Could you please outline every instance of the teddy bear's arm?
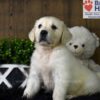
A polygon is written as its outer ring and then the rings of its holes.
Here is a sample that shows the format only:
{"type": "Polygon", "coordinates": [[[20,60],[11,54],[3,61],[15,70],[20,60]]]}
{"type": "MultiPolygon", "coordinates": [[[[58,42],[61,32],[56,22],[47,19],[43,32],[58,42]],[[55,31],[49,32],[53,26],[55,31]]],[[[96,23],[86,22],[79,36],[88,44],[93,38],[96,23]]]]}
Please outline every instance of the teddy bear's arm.
{"type": "Polygon", "coordinates": [[[96,62],[90,59],[88,62],[88,67],[92,70],[96,72],[100,72],[100,65],[95,63],[96,62]]]}

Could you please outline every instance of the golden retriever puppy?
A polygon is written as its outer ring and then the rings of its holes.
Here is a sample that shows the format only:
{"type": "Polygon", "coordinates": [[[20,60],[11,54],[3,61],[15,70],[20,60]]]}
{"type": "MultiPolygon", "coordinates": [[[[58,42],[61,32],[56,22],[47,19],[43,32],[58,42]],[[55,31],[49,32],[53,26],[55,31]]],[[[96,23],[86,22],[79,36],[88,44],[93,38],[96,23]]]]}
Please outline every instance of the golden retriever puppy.
{"type": "Polygon", "coordinates": [[[81,61],[74,57],[66,47],[66,42],[68,42],[71,38],[72,37],[65,24],[60,20],[54,17],[43,17],[36,21],[36,22],[33,29],[32,30],[29,34],[29,37],[32,42],[35,42],[35,45],[36,49],[33,54],[31,60],[30,70],[28,79],[27,83],[26,88],[23,95],[27,97],[28,98],[30,98],[36,94],[39,90],[41,86],[41,83],[43,83],[45,87],[49,90],[53,90],[53,100],[65,100],[67,94],[68,97],[69,95],[73,96],[86,95],[84,94],[94,93],[100,91],[100,82],[98,77],[91,71],[86,67],[81,64],[81,61]]]}

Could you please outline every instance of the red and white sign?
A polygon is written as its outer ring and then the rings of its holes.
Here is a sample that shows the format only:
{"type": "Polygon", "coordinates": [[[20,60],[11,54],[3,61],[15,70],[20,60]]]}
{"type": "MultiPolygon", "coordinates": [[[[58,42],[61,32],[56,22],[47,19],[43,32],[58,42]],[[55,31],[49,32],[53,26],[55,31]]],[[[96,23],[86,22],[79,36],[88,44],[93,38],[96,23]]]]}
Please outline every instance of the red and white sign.
{"type": "Polygon", "coordinates": [[[83,0],[83,18],[92,19],[96,19],[100,18],[100,0],[83,0]]]}

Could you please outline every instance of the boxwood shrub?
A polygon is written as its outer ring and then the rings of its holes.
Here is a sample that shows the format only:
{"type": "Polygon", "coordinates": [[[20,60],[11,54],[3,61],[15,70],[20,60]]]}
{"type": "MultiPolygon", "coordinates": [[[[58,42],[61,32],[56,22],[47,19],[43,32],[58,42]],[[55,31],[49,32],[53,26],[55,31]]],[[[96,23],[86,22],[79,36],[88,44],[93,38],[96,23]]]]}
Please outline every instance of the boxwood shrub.
{"type": "Polygon", "coordinates": [[[18,64],[27,64],[27,66],[30,62],[30,58],[34,49],[34,45],[30,40],[24,39],[2,39],[4,40],[0,40],[0,64],[8,64],[6,63],[15,64],[17,63],[18,64]]]}

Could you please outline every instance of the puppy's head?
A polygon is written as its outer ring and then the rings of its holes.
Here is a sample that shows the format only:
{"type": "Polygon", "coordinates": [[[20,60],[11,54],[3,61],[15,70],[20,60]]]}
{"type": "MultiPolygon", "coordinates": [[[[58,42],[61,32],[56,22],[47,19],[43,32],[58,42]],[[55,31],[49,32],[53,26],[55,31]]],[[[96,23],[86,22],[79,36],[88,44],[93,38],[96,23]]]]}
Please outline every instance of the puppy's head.
{"type": "Polygon", "coordinates": [[[54,17],[44,17],[42,18],[41,18],[38,20],[36,22],[34,26],[34,27],[29,34],[29,37],[32,42],[34,42],[34,41],[40,45],[45,46],[54,46],[58,44],[67,44],[65,43],[71,39],[71,35],[67,28],[63,22],[63,21],[60,20],[54,17]]]}

